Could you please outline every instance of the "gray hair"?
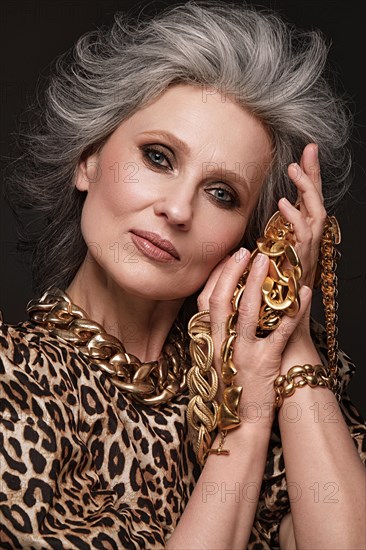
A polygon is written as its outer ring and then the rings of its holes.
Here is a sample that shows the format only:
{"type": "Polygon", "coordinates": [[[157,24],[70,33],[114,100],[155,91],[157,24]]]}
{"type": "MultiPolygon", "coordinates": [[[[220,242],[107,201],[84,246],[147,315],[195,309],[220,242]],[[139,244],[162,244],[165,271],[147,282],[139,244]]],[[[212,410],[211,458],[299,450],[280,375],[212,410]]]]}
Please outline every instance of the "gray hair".
{"type": "Polygon", "coordinates": [[[20,229],[21,241],[32,247],[33,287],[39,292],[52,285],[65,288],[73,279],[85,256],[87,248],[80,231],[80,217],[85,195],[74,187],[75,174],[80,160],[101,146],[118,125],[173,84],[185,83],[233,95],[237,103],[260,119],[268,130],[273,140],[273,160],[257,205],[246,230],[245,245],[252,247],[264,224],[277,207],[277,201],[283,196],[294,202],[297,190],[286,174],[288,163],[299,160],[305,145],[310,142],[318,143],[326,209],[331,211],[347,189],[350,169],[350,155],[346,146],[350,131],[350,115],[343,101],[335,96],[323,75],[328,47],[319,31],[299,32],[270,11],[260,12],[243,4],[229,4],[217,1],[174,4],[152,17],[118,13],[111,29],[101,29],[82,36],[74,47],[57,61],[40,108],[41,115],[32,124],[25,141],[24,153],[17,163],[7,187],[7,197],[16,210],[30,205],[46,219],[46,223],[35,240],[30,239],[29,230],[20,229]]]}

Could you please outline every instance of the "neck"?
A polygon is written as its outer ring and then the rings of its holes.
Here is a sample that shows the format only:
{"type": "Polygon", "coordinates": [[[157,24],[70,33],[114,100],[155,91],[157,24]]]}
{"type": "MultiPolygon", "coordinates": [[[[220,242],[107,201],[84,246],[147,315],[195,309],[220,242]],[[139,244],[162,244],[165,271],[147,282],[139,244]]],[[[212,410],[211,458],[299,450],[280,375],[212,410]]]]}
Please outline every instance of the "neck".
{"type": "Polygon", "coordinates": [[[89,318],[103,326],[106,332],[118,338],[123,344],[127,352],[134,355],[144,362],[157,360],[161,354],[164,343],[185,299],[169,300],[154,300],[141,296],[131,294],[116,284],[112,279],[108,278],[97,263],[84,260],[74,279],[66,290],[72,301],[86,312],[89,318]]]}

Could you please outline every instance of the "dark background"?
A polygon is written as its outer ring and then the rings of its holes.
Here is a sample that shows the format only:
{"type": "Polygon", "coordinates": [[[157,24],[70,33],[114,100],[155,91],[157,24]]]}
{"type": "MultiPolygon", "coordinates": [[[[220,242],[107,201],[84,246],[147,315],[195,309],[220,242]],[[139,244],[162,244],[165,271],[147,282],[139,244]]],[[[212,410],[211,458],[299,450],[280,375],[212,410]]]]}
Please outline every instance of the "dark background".
{"type": "MultiPolygon", "coordinates": [[[[355,120],[355,129],[353,137],[354,171],[353,185],[338,211],[343,237],[341,249],[342,257],[338,267],[339,285],[339,346],[348,353],[356,364],[358,369],[350,388],[351,397],[366,417],[366,407],[364,401],[366,375],[364,366],[366,305],[365,276],[366,199],[364,145],[366,141],[365,106],[366,95],[364,58],[366,42],[364,28],[366,17],[366,3],[310,0],[297,2],[269,0],[249,3],[277,10],[288,20],[302,28],[320,28],[332,44],[330,55],[331,65],[338,78],[338,86],[341,93],[347,93],[355,120]]],[[[135,3],[131,1],[111,0],[2,0],[0,7],[1,71],[1,155],[3,167],[11,154],[13,137],[20,113],[25,109],[29,98],[33,95],[39,75],[48,75],[49,64],[54,58],[70,47],[81,34],[112,21],[114,12],[130,9],[135,3]]],[[[16,249],[17,239],[11,213],[1,196],[0,201],[0,304],[6,323],[16,323],[26,318],[25,307],[28,300],[33,297],[29,270],[25,258],[16,249]]],[[[151,13],[168,5],[168,2],[152,2],[140,1],[137,6],[151,13]]],[[[314,300],[315,316],[322,320],[320,293],[316,290],[314,300]]]]}

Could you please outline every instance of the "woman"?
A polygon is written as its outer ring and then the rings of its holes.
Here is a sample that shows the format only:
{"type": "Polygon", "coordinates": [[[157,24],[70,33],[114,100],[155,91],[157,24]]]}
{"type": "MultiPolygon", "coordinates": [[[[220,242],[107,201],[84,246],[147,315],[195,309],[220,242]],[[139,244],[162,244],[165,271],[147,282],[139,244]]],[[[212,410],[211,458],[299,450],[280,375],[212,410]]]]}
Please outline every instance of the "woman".
{"type": "Polygon", "coordinates": [[[321,77],[326,51],[319,34],[295,35],[276,16],[218,3],[187,3],[134,25],[119,17],[111,31],[83,36],[70,56],[63,59],[50,83],[42,113],[9,190],[9,198],[35,203],[48,219],[33,258],[35,279],[42,294],[27,306],[31,320],[14,327],[2,323],[1,388],[2,405],[1,458],[1,545],[5,548],[348,548],[362,548],[364,483],[361,447],[365,429],[344,391],[352,369],[345,355],[337,354],[342,376],[340,407],[329,383],[300,387],[274,413],[283,396],[278,377],[295,365],[327,363],[326,346],[321,328],[309,325],[311,293],[327,210],[337,202],[346,189],[349,167],[345,147],[348,135],[347,114],[321,77]],[[213,440],[206,436],[200,450],[195,433],[188,433],[187,408],[194,396],[188,395],[186,376],[192,389],[191,358],[186,326],[193,313],[209,310],[214,372],[219,372],[218,402],[225,401],[225,379],[221,381],[221,352],[238,280],[250,265],[238,311],[233,352],[235,388],[243,388],[232,429],[212,430],[213,440]],[[266,254],[259,254],[250,262],[250,253],[270,216],[278,209],[293,231],[295,257],[301,257],[299,304],[266,338],[256,338],[263,284],[271,268],[266,254]]]}

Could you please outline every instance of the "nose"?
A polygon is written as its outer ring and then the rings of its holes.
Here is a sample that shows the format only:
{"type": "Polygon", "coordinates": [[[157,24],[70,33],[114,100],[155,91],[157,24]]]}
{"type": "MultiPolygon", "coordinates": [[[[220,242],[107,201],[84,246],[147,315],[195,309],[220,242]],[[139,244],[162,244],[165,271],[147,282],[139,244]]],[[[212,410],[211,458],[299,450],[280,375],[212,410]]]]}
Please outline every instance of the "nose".
{"type": "Polygon", "coordinates": [[[173,186],[162,196],[155,202],[154,209],[156,215],[164,217],[169,224],[177,226],[180,229],[184,231],[188,231],[192,224],[193,219],[194,185],[190,185],[187,181],[182,183],[175,181],[173,186]]]}

